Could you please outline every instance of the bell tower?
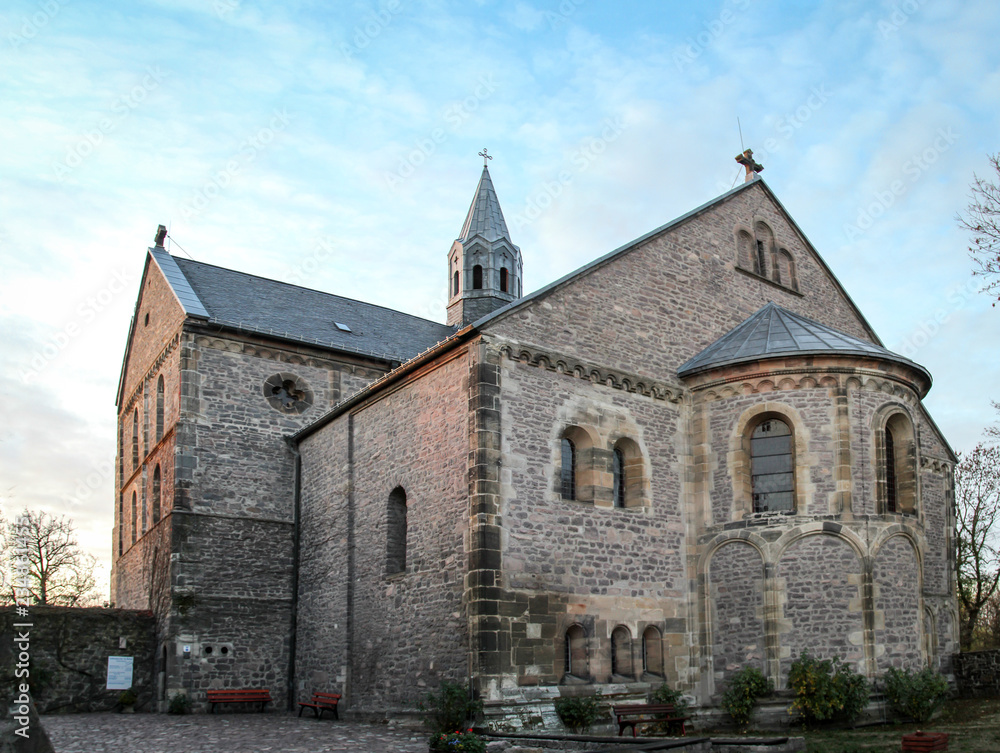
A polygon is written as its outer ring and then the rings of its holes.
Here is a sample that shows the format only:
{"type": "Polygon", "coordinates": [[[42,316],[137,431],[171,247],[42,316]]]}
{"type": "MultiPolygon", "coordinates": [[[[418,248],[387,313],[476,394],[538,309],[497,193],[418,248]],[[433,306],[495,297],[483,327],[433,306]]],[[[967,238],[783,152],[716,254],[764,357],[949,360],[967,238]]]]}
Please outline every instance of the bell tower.
{"type": "Polygon", "coordinates": [[[471,205],[459,236],[453,243],[448,256],[449,301],[447,324],[463,327],[521,297],[522,293],[522,261],[519,248],[512,243],[486,163],[491,157],[485,148],[480,154],[484,159],[484,168],[471,205]]]}

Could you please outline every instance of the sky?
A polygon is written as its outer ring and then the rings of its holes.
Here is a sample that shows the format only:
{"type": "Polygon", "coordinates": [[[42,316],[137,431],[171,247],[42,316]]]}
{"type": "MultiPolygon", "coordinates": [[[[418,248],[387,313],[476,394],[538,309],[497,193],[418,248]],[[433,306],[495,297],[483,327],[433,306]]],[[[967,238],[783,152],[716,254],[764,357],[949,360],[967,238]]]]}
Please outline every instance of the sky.
{"type": "Polygon", "coordinates": [[[989,177],[988,155],[1000,149],[1000,12],[994,0],[636,2],[381,0],[358,2],[212,0],[5,0],[0,11],[0,128],[7,141],[0,155],[0,491],[7,517],[26,507],[74,518],[81,545],[100,560],[106,589],[112,542],[117,382],[144,261],[158,224],[168,225],[173,254],[351,297],[444,322],[448,251],[464,219],[482,168],[483,147],[513,240],[522,249],[526,294],[715,197],[743,178],[734,157],[747,146],[764,166],[763,177],[829,265],[887,347],[928,367],[936,382],[924,402],[956,451],[969,451],[997,416],[990,401],[1000,399],[1000,314],[971,273],[968,235],[958,225],[974,175],[989,177]]]}

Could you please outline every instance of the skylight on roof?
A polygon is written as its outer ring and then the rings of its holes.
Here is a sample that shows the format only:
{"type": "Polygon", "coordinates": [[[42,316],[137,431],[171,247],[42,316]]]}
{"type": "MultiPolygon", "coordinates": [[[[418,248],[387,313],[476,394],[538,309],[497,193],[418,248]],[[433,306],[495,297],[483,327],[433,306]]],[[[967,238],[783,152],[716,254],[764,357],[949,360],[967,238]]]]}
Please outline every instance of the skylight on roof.
{"type": "Polygon", "coordinates": [[[335,326],[341,331],[350,333],[352,331],[350,327],[340,322],[334,322],[335,326]]]}

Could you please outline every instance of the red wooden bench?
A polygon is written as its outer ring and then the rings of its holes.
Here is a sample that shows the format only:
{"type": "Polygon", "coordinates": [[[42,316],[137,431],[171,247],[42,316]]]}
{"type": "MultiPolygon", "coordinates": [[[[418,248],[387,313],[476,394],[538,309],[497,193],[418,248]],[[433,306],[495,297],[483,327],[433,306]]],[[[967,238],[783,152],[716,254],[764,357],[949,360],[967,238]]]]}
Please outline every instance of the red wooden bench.
{"type": "Polygon", "coordinates": [[[237,689],[235,690],[207,690],[207,699],[211,705],[211,713],[214,713],[216,704],[225,703],[260,703],[260,711],[263,712],[265,704],[271,701],[270,694],[268,689],[237,689]]]}
{"type": "Polygon", "coordinates": [[[299,702],[300,709],[298,715],[301,717],[305,707],[313,708],[316,717],[320,718],[324,710],[329,710],[333,712],[335,719],[339,719],[337,707],[341,695],[332,693],[314,692],[312,696],[311,702],[299,702]]]}
{"type": "Polygon", "coordinates": [[[653,723],[667,723],[671,729],[679,727],[681,736],[686,734],[684,724],[690,717],[675,716],[675,707],[671,704],[632,704],[628,705],[614,706],[612,710],[619,726],[619,736],[623,735],[626,728],[631,727],[633,737],[636,737],[636,726],[640,724],[653,723]]]}

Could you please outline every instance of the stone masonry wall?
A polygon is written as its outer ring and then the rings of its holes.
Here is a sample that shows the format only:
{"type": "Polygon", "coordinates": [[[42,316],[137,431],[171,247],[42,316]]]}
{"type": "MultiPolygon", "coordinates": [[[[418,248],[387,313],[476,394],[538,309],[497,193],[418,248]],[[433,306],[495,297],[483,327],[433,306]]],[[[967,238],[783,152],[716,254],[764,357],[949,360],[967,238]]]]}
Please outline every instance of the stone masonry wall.
{"type": "Polygon", "coordinates": [[[958,653],[953,655],[954,670],[960,695],[964,698],[989,697],[995,697],[1000,696],[1000,649],[983,651],[958,653]]]}
{"type": "Polygon", "coordinates": [[[883,672],[890,667],[911,668],[921,665],[923,658],[920,641],[921,631],[913,629],[922,622],[920,583],[916,576],[920,571],[916,553],[911,542],[903,536],[892,536],[883,543],[876,554],[873,574],[875,614],[875,638],[878,670],[883,672]]]}
{"type": "Polygon", "coordinates": [[[713,649],[714,671],[717,683],[745,666],[753,666],[765,672],[764,591],[764,565],[760,553],[747,543],[735,542],[726,544],[713,553],[710,564],[710,602],[713,620],[713,649]]]}
{"type": "Polygon", "coordinates": [[[344,694],[341,703],[348,709],[355,699],[347,692],[348,662],[348,615],[349,591],[353,584],[351,522],[354,516],[348,497],[350,489],[350,417],[346,416],[330,424],[300,444],[302,474],[300,529],[301,533],[296,653],[296,691],[299,700],[305,700],[314,692],[335,692],[344,694]]]}
{"type": "Polygon", "coordinates": [[[784,618],[781,633],[782,657],[782,678],[786,681],[791,663],[806,649],[816,658],[840,658],[858,671],[866,672],[864,664],[862,603],[861,598],[862,572],[858,557],[847,543],[831,536],[807,536],[788,547],[779,564],[778,575],[784,586],[784,618]]]}
{"type": "Polygon", "coordinates": [[[108,656],[133,656],[133,689],[138,697],[137,708],[142,711],[151,709],[154,692],[154,661],[155,641],[154,618],[150,612],[114,609],[45,607],[31,607],[28,618],[19,618],[12,607],[0,608],[0,632],[6,639],[0,643],[0,694],[7,703],[15,698],[15,685],[28,680],[32,697],[41,713],[91,712],[116,709],[121,690],[106,690],[108,656]],[[14,636],[28,632],[29,678],[15,677],[20,649],[15,655],[14,636]],[[30,623],[30,627],[14,627],[15,623],[30,623]]]}
{"type": "MultiPolygon", "coordinates": [[[[568,672],[563,660],[566,630],[580,624],[586,636],[587,672],[585,679],[598,684],[623,681],[612,677],[611,634],[616,627],[626,627],[631,643],[632,682],[642,677],[641,638],[646,627],[655,627],[661,635],[664,664],[648,668],[673,684],[686,682],[688,663],[683,523],[680,507],[679,450],[680,407],[668,400],[632,393],[555,371],[557,353],[529,364],[518,359],[516,347],[500,364],[502,446],[500,464],[502,579],[496,592],[499,602],[499,646],[509,648],[496,685],[483,689],[485,696],[496,700],[530,693],[531,686],[558,685],[568,672]],[[629,470],[647,490],[636,507],[613,508],[609,493],[601,504],[563,499],[559,492],[560,438],[570,426],[589,431],[595,457],[609,457],[619,439],[634,442],[641,458],[629,470]]],[[[610,466],[590,481],[611,491],[610,466]]]]}
{"type": "Polygon", "coordinates": [[[343,415],[302,443],[304,473],[297,680],[302,694],[317,690],[344,691],[346,708],[366,712],[412,710],[440,680],[465,681],[468,671],[468,631],[462,595],[467,546],[469,433],[467,373],[469,366],[462,350],[451,359],[428,369],[418,381],[408,381],[343,415]],[[403,573],[386,573],[388,496],[399,486],[406,494],[406,567],[403,573]]]}
{"type": "Polygon", "coordinates": [[[571,352],[583,359],[611,368],[661,378],[676,371],[680,365],[771,300],[788,309],[864,339],[871,339],[868,331],[784,215],[757,185],[738,193],[719,206],[690,219],[665,234],[651,238],[611,263],[591,270],[567,286],[556,288],[534,304],[513,312],[488,327],[489,332],[515,341],[571,352]],[[778,243],[789,250],[796,262],[800,293],[735,268],[736,252],[735,227],[752,223],[759,216],[772,225],[778,243]]]}

